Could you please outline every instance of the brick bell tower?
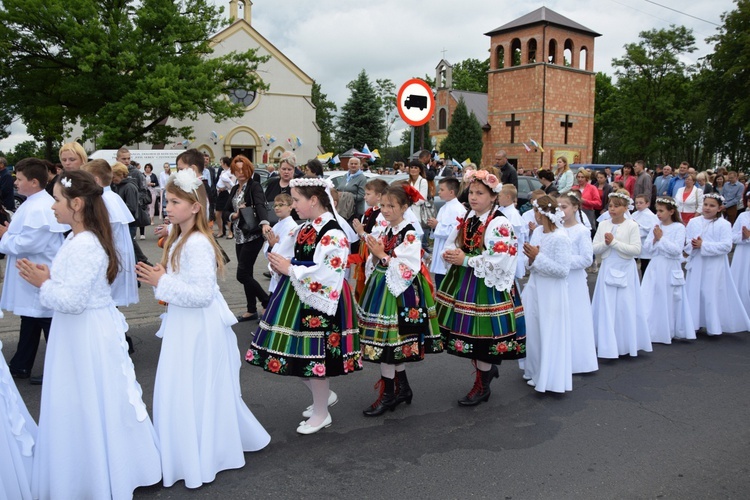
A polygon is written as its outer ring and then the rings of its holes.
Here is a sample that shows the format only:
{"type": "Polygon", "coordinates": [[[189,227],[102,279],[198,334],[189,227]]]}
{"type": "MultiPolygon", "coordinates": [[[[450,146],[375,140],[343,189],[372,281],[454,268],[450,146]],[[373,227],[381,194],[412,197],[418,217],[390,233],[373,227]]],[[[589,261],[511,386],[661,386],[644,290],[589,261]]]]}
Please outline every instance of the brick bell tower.
{"type": "Polygon", "coordinates": [[[488,118],[484,128],[483,166],[493,164],[496,151],[505,149],[510,163],[527,168],[531,168],[554,164],[558,156],[567,156],[570,163],[588,163],[592,162],[595,88],[595,74],[593,67],[595,38],[601,35],[547,8],[543,7],[486,33],[490,38],[490,69],[488,75],[488,118]],[[532,139],[537,142],[541,149],[531,143],[532,139]]]}

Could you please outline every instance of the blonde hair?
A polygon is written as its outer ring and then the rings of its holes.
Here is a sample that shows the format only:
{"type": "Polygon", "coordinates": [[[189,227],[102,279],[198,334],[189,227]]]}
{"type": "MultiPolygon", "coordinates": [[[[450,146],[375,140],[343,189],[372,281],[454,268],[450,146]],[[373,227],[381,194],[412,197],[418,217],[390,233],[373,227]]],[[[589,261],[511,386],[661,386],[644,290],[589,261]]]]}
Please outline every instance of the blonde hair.
{"type": "Polygon", "coordinates": [[[82,165],[81,169],[90,173],[101,182],[104,186],[108,186],[112,183],[113,175],[113,169],[106,160],[100,159],[94,159],[82,165]]]}
{"type": "Polygon", "coordinates": [[[217,275],[223,276],[225,267],[222,252],[218,245],[208,224],[206,213],[206,191],[200,189],[189,192],[184,191],[174,183],[174,178],[170,178],[166,187],[166,192],[191,203],[197,203],[200,207],[198,212],[194,216],[194,224],[179,242],[175,246],[171,259],[169,258],[170,250],[172,246],[182,234],[181,226],[174,224],[168,236],[163,248],[163,253],[161,263],[166,269],[168,261],[175,273],[179,271],[179,263],[181,251],[187,241],[192,234],[197,233],[203,234],[210,243],[213,249],[217,265],[217,275]]]}
{"type": "Polygon", "coordinates": [[[516,187],[512,184],[504,184],[501,189],[501,193],[505,194],[509,196],[510,196],[511,200],[516,201],[517,199],[517,194],[518,192],[516,187]]]}
{"type": "Polygon", "coordinates": [[[123,164],[120,162],[115,162],[112,166],[112,171],[113,175],[118,175],[123,177],[124,178],[128,177],[129,172],[127,167],[123,164]]]}
{"type": "Polygon", "coordinates": [[[59,150],[58,156],[61,156],[64,151],[69,151],[77,155],[83,164],[87,163],[88,159],[87,154],[81,144],[77,142],[70,142],[62,145],[59,150]]]}

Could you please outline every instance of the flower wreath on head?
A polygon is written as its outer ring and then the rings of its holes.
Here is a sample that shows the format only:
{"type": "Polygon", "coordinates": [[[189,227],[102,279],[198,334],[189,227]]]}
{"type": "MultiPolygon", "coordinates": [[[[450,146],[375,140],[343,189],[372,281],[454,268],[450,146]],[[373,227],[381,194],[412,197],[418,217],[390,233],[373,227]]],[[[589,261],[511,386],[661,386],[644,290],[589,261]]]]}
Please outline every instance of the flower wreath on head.
{"type": "Polygon", "coordinates": [[[502,184],[496,176],[485,170],[481,170],[467,169],[463,176],[463,180],[468,183],[475,181],[480,181],[488,187],[495,193],[499,193],[502,188],[502,184]]]}
{"type": "Polygon", "coordinates": [[[655,201],[657,203],[659,203],[671,206],[675,208],[675,209],[678,207],[677,202],[673,199],[671,198],[657,197],[655,201]]]}
{"type": "Polygon", "coordinates": [[[407,196],[410,200],[412,204],[414,204],[421,200],[424,200],[424,198],[419,191],[410,185],[404,183],[403,188],[407,196]]]}
{"type": "Polygon", "coordinates": [[[60,184],[64,187],[66,188],[70,188],[72,187],[72,183],[71,179],[67,178],[61,178],[60,180],[60,184]]]}
{"type": "MultiPolygon", "coordinates": [[[[554,224],[558,226],[562,223],[564,218],[564,214],[561,209],[557,207],[552,211],[548,211],[544,209],[539,205],[536,199],[532,201],[533,207],[540,213],[545,216],[554,224]]],[[[551,210],[552,206],[550,202],[546,206],[546,208],[551,210]]]]}
{"type": "Polygon", "coordinates": [[[707,198],[711,198],[715,199],[720,202],[718,204],[723,205],[725,201],[725,198],[721,195],[717,193],[707,193],[709,194],[704,194],[704,199],[707,198]]]}
{"type": "Polygon", "coordinates": [[[301,178],[297,178],[290,180],[289,187],[321,187],[328,190],[335,188],[331,180],[326,178],[310,177],[303,177],[301,178]]]}
{"type": "Polygon", "coordinates": [[[194,170],[190,168],[185,169],[175,173],[170,176],[170,180],[172,180],[174,184],[186,193],[195,193],[197,197],[199,187],[201,186],[202,182],[197,176],[194,170]]]}
{"type": "Polygon", "coordinates": [[[634,202],[629,196],[622,193],[610,193],[607,198],[611,198],[615,197],[623,199],[627,201],[628,203],[627,209],[631,211],[634,210],[634,202]]]}

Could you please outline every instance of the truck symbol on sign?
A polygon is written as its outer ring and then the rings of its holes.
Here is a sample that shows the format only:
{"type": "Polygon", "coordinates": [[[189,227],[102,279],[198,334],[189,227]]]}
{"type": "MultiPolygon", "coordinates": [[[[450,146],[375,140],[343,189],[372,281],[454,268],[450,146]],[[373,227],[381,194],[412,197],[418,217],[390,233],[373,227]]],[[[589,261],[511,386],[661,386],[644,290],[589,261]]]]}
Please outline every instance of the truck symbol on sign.
{"type": "Polygon", "coordinates": [[[416,107],[422,110],[426,109],[428,104],[428,100],[427,96],[410,94],[406,99],[403,106],[407,109],[411,109],[412,107],[416,107]]]}

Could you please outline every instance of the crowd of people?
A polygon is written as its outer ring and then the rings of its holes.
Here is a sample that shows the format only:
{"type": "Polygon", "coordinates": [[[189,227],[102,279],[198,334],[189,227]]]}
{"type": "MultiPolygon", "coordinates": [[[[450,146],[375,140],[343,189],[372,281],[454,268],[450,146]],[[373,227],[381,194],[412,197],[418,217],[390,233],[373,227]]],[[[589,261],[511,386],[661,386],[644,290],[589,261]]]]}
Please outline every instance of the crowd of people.
{"type": "Polygon", "coordinates": [[[118,151],[118,162],[90,161],[75,142],[62,147],[63,170],[52,175],[44,161],[29,158],[16,164],[18,192],[27,197],[8,224],[0,225],[0,251],[8,256],[0,307],[21,317],[18,349],[8,365],[0,361],[0,398],[8,413],[0,431],[8,446],[0,449],[3,495],[12,498],[130,498],[135,488],[162,481],[168,487],[181,480],[191,489],[213,480],[219,471],[244,466],[244,453],[263,449],[271,438],[242,400],[239,375],[242,360],[232,325],[255,320],[259,324],[243,359],[271,374],[300,378],[313,397],[296,431],[307,436],[333,425],[330,408],[340,400],[331,385],[334,378],[361,372],[368,363],[378,364],[377,397],[362,413],[375,418],[414,400],[406,366],[442,352],[468,360],[475,372],[473,385],[456,403],[473,407],[489,400],[501,361],[518,360],[519,374],[535,391],[564,393],[573,389],[573,374],[598,371],[598,360],[649,352],[653,344],[694,339],[702,331],[711,336],[750,330],[750,213],[741,210],[745,193],[735,172],[727,172],[727,183],[691,174],[685,164],[674,178],[666,166],[654,180],[641,162],[624,165],[617,179],[609,172],[572,171],[564,158],[557,159],[557,172],[539,171],[545,189],[534,192],[527,211],[516,209],[518,174],[501,151],[492,167],[466,166],[460,174],[429,179],[430,154],[407,165],[408,179],[390,184],[363,176],[357,158],[337,191],[314,159],[300,169],[293,153],[285,153],[264,190],[251,160],[242,155],[220,159],[221,170],[209,168],[206,156],[193,148],[178,155],[176,173],[167,164],[160,176],[131,164],[127,148],[118,151]],[[117,308],[138,302],[138,283],[149,285],[166,310],[157,334],[162,340],[154,389],[153,416],[148,415],[132,363],[125,318],[117,308]],[[48,340],[38,427],[29,414],[12,379],[29,378],[42,332],[48,340]],[[234,239],[238,281],[243,285],[247,305],[238,315],[230,311],[217,283],[230,259],[218,243],[224,238],[234,239]],[[138,247],[137,228],[151,223],[159,212],[165,220],[155,230],[164,253],[158,264],[149,263],[138,247]],[[255,277],[255,264],[261,251],[266,255],[271,283],[265,288],[255,277]],[[599,261],[594,297],[590,299],[587,271],[599,261]],[[422,209],[435,194],[446,202],[436,214],[422,209]]]}

